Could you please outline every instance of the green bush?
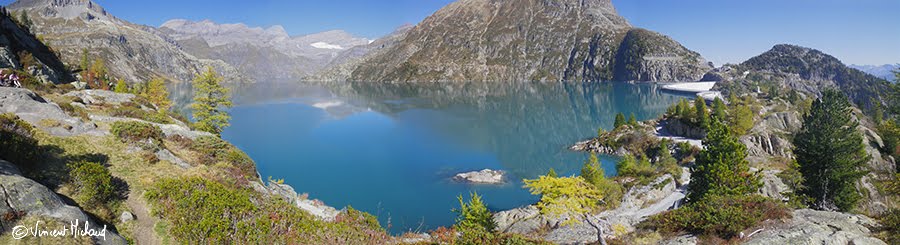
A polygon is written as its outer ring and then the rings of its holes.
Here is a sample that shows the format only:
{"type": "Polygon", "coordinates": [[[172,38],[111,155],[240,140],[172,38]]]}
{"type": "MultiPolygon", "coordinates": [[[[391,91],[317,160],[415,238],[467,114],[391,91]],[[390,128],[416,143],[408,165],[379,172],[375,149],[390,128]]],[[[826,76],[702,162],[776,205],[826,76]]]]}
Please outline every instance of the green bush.
{"type": "Polygon", "coordinates": [[[71,181],[74,186],[79,198],[82,203],[90,205],[102,205],[113,199],[115,195],[115,187],[113,183],[113,177],[107,169],[99,163],[89,162],[75,162],[68,165],[70,169],[70,177],[71,181]]]}
{"type": "Polygon", "coordinates": [[[900,209],[894,209],[890,210],[879,218],[879,222],[881,226],[874,230],[877,232],[877,236],[889,244],[900,244],[900,209]]]}
{"type": "Polygon", "coordinates": [[[125,117],[139,119],[147,121],[152,122],[163,124],[169,124],[173,123],[166,113],[162,113],[154,111],[149,111],[142,109],[138,104],[127,102],[107,110],[111,116],[120,117],[125,117]]]}
{"type": "Polygon", "coordinates": [[[58,103],[59,107],[69,115],[73,117],[81,118],[85,121],[89,121],[90,119],[89,115],[85,109],[80,107],[74,106],[72,105],[70,101],[62,101],[62,103],[58,103]]]}
{"type": "Polygon", "coordinates": [[[9,161],[21,167],[27,168],[37,163],[39,159],[40,152],[37,140],[33,138],[33,129],[30,124],[20,119],[14,114],[8,113],[6,114],[0,114],[0,159],[9,161]]]}
{"type": "Polygon", "coordinates": [[[646,221],[638,225],[642,228],[647,228],[665,233],[689,232],[698,235],[713,236],[728,239],[737,235],[742,231],[757,226],[764,220],[785,218],[790,216],[790,210],[783,204],[774,200],[757,195],[742,196],[710,196],[677,209],[665,212],[651,217],[646,221]]]}
{"type": "Polygon", "coordinates": [[[320,221],[292,204],[281,199],[262,196],[247,188],[223,184],[201,177],[170,179],[159,181],[146,192],[146,198],[151,201],[153,214],[159,216],[172,224],[169,229],[172,236],[181,243],[196,244],[349,244],[380,244],[386,242],[387,236],[373,216],[355,210],[349,209],[337,217],[335,222],[320,221]]]}
{"type": "Polygon", "coordinates": [[[124,142],[129,143],[142,143],[144,148],[151,147],[159,147],[162,145],[163,133],[159,127],[147,123],[132,121],[116,121],[111,126],[110,132],[124,142]]]}
{"type": "Polygon", "coordinates": [[[201,164],[208,165],[212,165],[221,162],[226,162],[238,168],[245,173],[255,173],[255,164],[250,157],[243,152],[227,142],[215,136],[200,136],[193,141],[191,149],[199,153],[198,157],[201,164]]]}
{"type": "Polygon", "coordinates": [[[518,234],[510,234],[506,233],[490,232],[478,227],[470,227],[472,228],[457,229],[457,231],[461,233],[457,239],[447,242],[448,244],[463,245],[476,245],[487,244],[510,245],[550,244],[553,244],[548,242],[539,240],[531,239],[518,234]]]}
{"type": "Polygon", "coordinates": [[[491,214],[477,192],[470,193],[470,199],[468,203],[464,202],[464,199],[462,195],[458,196],[458,200],[460,205],[460,209],[454,211],[458,213],[455,226],[458,229],[468,229],[477,228],[489,232],[493,232],[496,227],[496,223],[494,222],[491,214]]]}
{"type": "Polygon", "coordinates": [[[619,176],[633,177],[639,180],[645,180],[651,178],[657,174],[656,170],[645,156],[641,156],[639,160],[630,155],[626,155],[622,160],[618,162],[616,166],[617,170],[619,176]]]}

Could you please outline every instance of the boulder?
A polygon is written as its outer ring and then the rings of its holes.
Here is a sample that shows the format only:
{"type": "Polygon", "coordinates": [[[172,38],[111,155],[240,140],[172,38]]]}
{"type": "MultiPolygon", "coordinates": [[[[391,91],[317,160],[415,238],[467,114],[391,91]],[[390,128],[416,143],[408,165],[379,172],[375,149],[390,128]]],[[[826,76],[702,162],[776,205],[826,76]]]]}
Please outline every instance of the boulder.
{"type": "MultiPolygon", "coordinates": [[[[16,166],[6,161],[0,160],[0,214],[8,214],[19,213],[31,216],[41,216],[61,221],[65,223],[69,223],[78,221],[81,225],[84,221],[88,221],[91,229],[103,230],[103,226],[97,226],[100,224],[95,222],[79,208],[65,204],[61,198],[55,193],[46,187],[30,179],[24,177],[16,166]]],[[[95,242],[99,244],[126,244],[125,239],[113,232],[107,229],[106,239],[99,239],[95,238],[95,242]]],[[[9,229],[13,226],[15,221],[4,219],[0,219],[0,225],[4,230],[9,229]]]]}
{"type": "Polygon", "coordinates": [[[30,90],[18,88],[0,87],[0,113],[13,113],[34,126],[44,129],[52,135],[57,136],[71,136],[83,134],[98,135],[104,135],[103,131],[97,129],[93,123],[88,122],[84,122],[67,114],[56,104],[50,103],[30,90]],[[59,123],[53,126],[45,128],[40,121],[49,120],[59,123]]]}
{"type": "Polygon", "coordinates": [[[785,200],[786,198],[782,193],[793,191],[776,175],[782,171],[778,170],[763,170],[762,173],[762,177],[763,187],[759,190],[759,194],[768,197],[772,198],[776,200],[785,200]]]}
{"type": "Polygon", "coordinates": [[[300,197],[296,192],[292,186],[285,184],[278,183],[270,180],[268,185],[264,186],[260,183],[251,184],[252,188],[265,194],[278,196],[283,198],[287,201],[294,204],[298,207],[319,218],[326,221],[333,221],[341,211],[326,205],[320,201],[316,200],[309,200],[304,197],[300,197]]]}
{"type": "Polygon", "coordinates": [[[869,244],[878,245],[886,243],[874,237],[868,227],[877,225],[874,220],[865,216],[844,213],[820,211],[804,209],[794,211],[792,220],[765,228],[760,232],[750,237],[745,244],[759,245],[780,244],[853,244],[860,245],[869,244]]]}
{"type": "Polygon", "coordinates": [[[705,138],[706,134],[705,130],[699,127],[694,127],[684,123],[678,119],[667,119],[659,123],[659,124],[665,132],[669,133],[673,136],[679,136],[694,139],[701,139],[705,138]]]}
{"type": "Polygon", "coordinates": [[[130,212],[126,211],[120,215],[120,220],[123,224],[124,223],[135,220],[135,215],[130,212]]]}
{"type": "Polygon", "coordinates": [[[482,170],[456,174],[453,178],[453,180],[460,182],[480,184],[500,184],[504,183],[504,179],[505,171],[486,169],[482,170]]]}
{"type": "Polygon", "coordinates": [[[174,164],[179,167],[183,169],[187,169],[191,167],[191,165],[184,161],[180,158],[174,155],[173,153],[166,149],[161,149],[155,153],[156,157],[160,160],[167,161],[174,164]]]}
{"type": "Polygon", "coordinates": [[[67,96],[71,96],[80,98],[86,105],[97,104],[114,104],[118,105],[127,102],[131,102],[136,96],[132,94],[120,93],[104,90],[77,90],[79,91],[74,91],[64,94],[67,96]]]}
{"type": "Polygon", "coordinates": [[[213,136],[213,134],[207,132],[191,130],[190,128],[184,125],[174,124],[163,124],[151,122],[146,121],[132,118],[112,117],[107,116],[91,115],[90,117],[92,121],[99,122],[108,122],[110,123],[118,121],[134,121],[152,124],[153,125],[158,126],[166,137],[177,135],[194,140],[195,139],[202,136],[213,136]]]}

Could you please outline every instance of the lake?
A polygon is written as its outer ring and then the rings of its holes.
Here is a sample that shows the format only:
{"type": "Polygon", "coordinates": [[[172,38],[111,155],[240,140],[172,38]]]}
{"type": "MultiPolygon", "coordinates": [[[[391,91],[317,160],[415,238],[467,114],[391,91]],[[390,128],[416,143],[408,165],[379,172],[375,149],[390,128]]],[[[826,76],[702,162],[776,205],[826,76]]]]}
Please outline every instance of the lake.
{"type": "MultiPolygon", "coordinates": [[[[231,111],[233,124],[223,132],[223,137],[248,153],[256,162],[261,176],[284,180],[298,191],[335,207],[351,206],[378,216],[382,225],[395,234],[407,231],[428,231],[440,226],[451,226],[456,216],[451,210],[458,207],[457,196],[477,191],[493,211],[509,209],[534,203],[539,199],[522,188],[522,179],[535,178],[552,168],[561,175],[576,175],[587,158],[586,154],[567,150],[573,143],[596,135],[598,128],[611,129],[616,113],[635,114],[639,120],[652,119],[662,114],[682,96],[662,92],[656,84],[599,83],[516,83],[338,83],[321,86],[302,83],[272,83],[249,85],[235,89],[235,106],[231,111]],[[452,182],[453,174],[486,168],[501,170],[508,172],[508,183],[503,185],[472,185],[452,182]]],[[[615,175],[615,158],[604,156],[600,158],[608,175],[615,175]]]]}

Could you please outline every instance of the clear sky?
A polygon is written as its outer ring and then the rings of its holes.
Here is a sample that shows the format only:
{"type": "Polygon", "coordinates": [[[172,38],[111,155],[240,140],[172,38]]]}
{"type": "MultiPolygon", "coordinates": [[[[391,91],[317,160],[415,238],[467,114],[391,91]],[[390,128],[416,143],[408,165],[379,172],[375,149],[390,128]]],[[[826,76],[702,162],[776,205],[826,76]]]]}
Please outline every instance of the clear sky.
{"type": "MultiPolygon", "coordinates": [[[[726,62],[738,63],[767,50],[777,43],[791,43],[818,49],[835,56],[849,64],[877,64],[900,63],[900,0],[751,0],[738,1],[726,0],[612,0],[617,8],[633,25],[666,34],[719,65],[726,62]]],[[[400,25],[417,23],[453,0],[255,0],[251,1],[207,0],[159,0],[151,1],[95,0],[113,14],[134,23],[157,26],[170,19],[179,18],[194,20],[210,19],[220,23],[242,22],[252,26],[282,25],[292,36],[337,29],[342,29],[363,37],[374,38],[389,33],[400,25]]],[[[9,4],[12,0],[0,0],[1,4],[9,4]]]]}

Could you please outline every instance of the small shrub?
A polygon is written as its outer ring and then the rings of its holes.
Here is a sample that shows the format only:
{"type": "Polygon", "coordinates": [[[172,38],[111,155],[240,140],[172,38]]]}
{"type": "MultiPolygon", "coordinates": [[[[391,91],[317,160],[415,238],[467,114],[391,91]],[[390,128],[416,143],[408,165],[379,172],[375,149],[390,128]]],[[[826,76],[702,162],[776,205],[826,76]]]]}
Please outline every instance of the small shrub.
{"type": "Polygon", "coordinates": [[[162,144],[163,132],[159,127],[146,123],[131,121],[119,121],[113,123],[111,126],[110,132],[124,142],[129,143],[140,143],[141,148],[150,149],[147,147],[160,147],[162,144]]]}
{"type": "Polygon", "coordinates": [[[208,165],[212,165],[221,162],[225,162],[240,169],[242,172],[249,173],[255,172],[255,165],[251,158],[244,153],[227,142],[215,136],[202,136],[194,139],[191,149],[199,153],[199,159],[201,164],[208,165]]]}
{"type": "Polygon", "coordinates": [[[0,159],[6,160],[18,166],[27,169],[39,161],[40,152],[37,140],[33,138],[33,128],[29,123],[22,120],[12,113],[0,114],[0,159]]]}
{"type": "Polygon", "coordinates": [[[196,244],[377,244],[385,244],[387,236],[383,229],[379,229],[375,217],[349,208],[333,222],[321,221],[290,203],[278,198],[269,198],[261,196],[249,189],[222,183],[201,177],[168,179],[157,182],[144,194],[153,206],[152,213],[171,223],[169,230],[173,237],[181,243],[196,244]]]}
{"type": "Polygon", "coordinates": [[[458,196],[458,200],[460,205],[460,209],[454,211],[458,213],[456,221],[456,228],[463,230],[465,229],[478,228],[488,232],[493,232],[496,227],[496,223],[494,222],[491,214],[477,192],[470,193],[470,199],[468,203],[464,202],[464,199],[462,195],[458,196]]]}
{"type": "Polygon", "coordinates": [[[339,214],[336,218],[336,222],[346,222],[359,224],[364,226],[368,229],[373,230],[383,230],[376,216],[355,209],[350,206],[348,206],[345,211],[339,214]]]}
{"type": "Polygon", "coordinates": [[[881,226],[874,230],[877,232],[877,236],[889,244],[900,244],[900,209],[895,209],[890,210],[879,218],[879,222],[881,226]]]}
{"type": "Polygon", "coordinates": [[[143,109],[139,106],[133,103],[126,102],[119,106],[108,109],[108,113],[112,116],[133,118],[163,124],[169,124],[173,123],[171,119],[164,113],[161,113],[153,111],[147,111],[143,109]]]}
{"type": "Polygon", "coordinates": [[[73,117],[80,118],[85,121],[89,121],[90,120],[90,116],[89,115],[85,109],[80,107],[74,106],[69,102],[64,101],[63,103],[58,103],[59,107],[69,115],[73,117]]]}
{"type": "Polygon", "coordinates": [[[91,205],[100,205],[112,200],[115,194],[115,188],[113,182],[113,177],[107,169],[99,163],[87,162],[76,162],[69,164],[71,181],[74,186],[77,193],[82,202],[91,205]]]}
{"type": "Polygon", "coordinates": [[[688,232],[699,235],[704,235],[728,239],[734,237],[744,230],[758,225],[764,220],[785,218],[790,216],[789,210],[785,205],[771,199],[756,195],[748,196],[710,196],[677,209],[652,216],[646,221],[639,224],[640,227],[655,230],[666,233],[688,232]]]}

